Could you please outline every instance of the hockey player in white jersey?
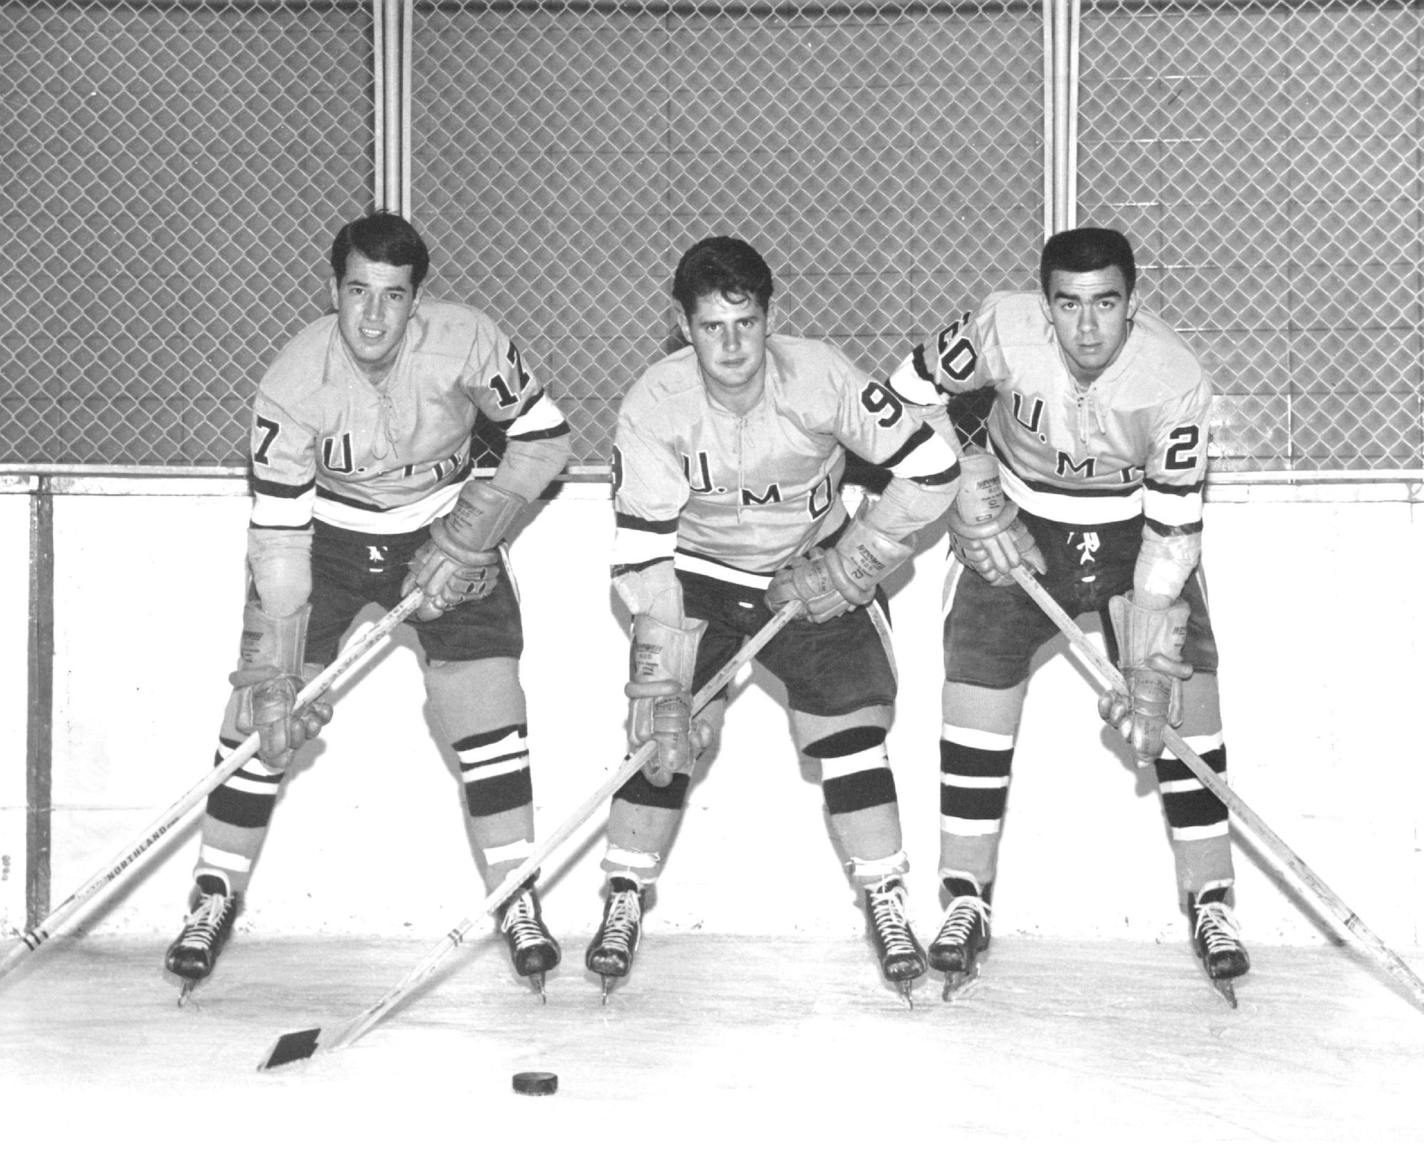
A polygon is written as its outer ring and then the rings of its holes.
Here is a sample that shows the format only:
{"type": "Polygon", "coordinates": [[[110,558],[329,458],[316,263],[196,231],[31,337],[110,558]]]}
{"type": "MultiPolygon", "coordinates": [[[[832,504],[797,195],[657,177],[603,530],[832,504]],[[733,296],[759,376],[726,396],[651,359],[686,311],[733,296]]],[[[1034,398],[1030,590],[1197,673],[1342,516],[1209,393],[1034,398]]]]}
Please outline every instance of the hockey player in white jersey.
{"type": "Polygon", "coordinates": [[[1070,616],[1097,611],[1130,693],[1100,699],[1100,713],[1128,739],[1139,767],[1155,767],[1184,904],[1205,970],[1223,994],[1250,966],[1230,904],[1234,878],[1226,808],[1162,743],[1165,724],[1179,725],[1184,741],[1224,778],[1226,763],[1217,687],[1217,648],[1209,619],[1200,556],[1211,383],[1194,354],[1163,320],[1137,306],[1135,259],[1128,239],[1114,230],[1082,227],[1050,237],[1040,256],[1040,292],[994,293],[913,352],[891,376],[891,386],[905,400],[930,405],[978,389],[992,389],[985,464],[998,470],[1007,501],[998,519],[976,527],[951,511],[951,539],[958,558],[947,582],[941,762],[941,874],[949,907],[929,953],[930,964],[947,974],[946,992],[974,973],[990,938],[990,908],[1016,739],[1033,653],[1058,631],[1011,576],[1012,566],[1027,562],[1070,616]]]}
{"type": "MultiPolygon", "coordinates": [[[[418,232],[397,214],[375,213],[341,227],[331,247],[331,314],[302,329],[280,352],[258,385],[251,427],[252,512],[248,534],[250,589],[234,686],[220,735],[220,755],[257,730],[262,750],[208,797],[189,916],[166,956],[166,967],[190,985],[210,973],[238,913],[291,756],[331,715],[323,702],[293,710],[300,684],[329,662],[357,612],[372,601],[389,609],[418,585],[427,596],[411,622],[424,654],[423,673],[432,711],[459,762],[469,828],[487,889],[494,889],[533,849],[533,813],[525,702],[518,671],[523,642],[520,608],[501,544],[531,501],[559,474],[569,456],[570,433],[563,416],[527,368],[516,345],[479,310],[421,296],[430,254],[418,232]],[[506,447],[490,480],[472,478],[472,431],[481,414],[505,431],[506,447]]],[[[560,959],[559,947],[544,925],[532,877],[497,915],[517,972],[543,991],[544,976],[560,959]]]]}
{"type": "MultiPolygon", "coordinates": [[[[647,892],[658,878],[685,804],[693,762],[721,718],[692,722],[689,699],[785,603],[796,601],[804,608],[759,654],[759,661],[785,684],[797,749],[820,763],[823,796],[832,832],[850,863],[885,976],[908,997],[910,982],[925,972],[924,952],[907,918],[903,877],[908,868],[885,741],[897,689],[878,582],[912,553],[911,533],[944,515],[956,489],[958,466],[951,444],[897,397],[829,344],[772,333],[772,274],[760,254],[741,239],[716,236],[693,245],[678,262],[672,290],[686,347],[650,367],[629,389],[619,411],[614,450],[615,513],[614,586],[634,617],[629,731],[634,745],[656,739],[658,756],[613,797],[604,862],[608,885],[604,916],[585,958],[605,987],[628,974],[638,942],[647,892]],[[850,517],[838,491],[848,449],[889,469],[892,477],[882,496],[850,517]]],[[[775,842],[747,842],[747,849],[765,858],[775,854],[775,842]]]]}

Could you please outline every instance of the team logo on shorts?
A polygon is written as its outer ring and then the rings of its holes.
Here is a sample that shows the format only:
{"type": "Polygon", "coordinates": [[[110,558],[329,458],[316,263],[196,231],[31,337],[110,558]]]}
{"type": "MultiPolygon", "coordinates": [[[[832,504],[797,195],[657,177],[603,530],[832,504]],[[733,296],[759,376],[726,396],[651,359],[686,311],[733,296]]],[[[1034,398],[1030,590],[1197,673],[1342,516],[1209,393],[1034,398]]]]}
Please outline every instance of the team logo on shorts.
{"type": "Polygon", "coordinates": [[[1071,532],[1069,538],[1069,545],[1077,549],[1080,555],[1079,565],[1095,564],[1096,560],[1096,553],[1100,548],[1100,538],[1096,532],[1090,531],[1086,532],[1071,532]],[[1079,541],[1074,542],[1075,535],[1079,541]]]}

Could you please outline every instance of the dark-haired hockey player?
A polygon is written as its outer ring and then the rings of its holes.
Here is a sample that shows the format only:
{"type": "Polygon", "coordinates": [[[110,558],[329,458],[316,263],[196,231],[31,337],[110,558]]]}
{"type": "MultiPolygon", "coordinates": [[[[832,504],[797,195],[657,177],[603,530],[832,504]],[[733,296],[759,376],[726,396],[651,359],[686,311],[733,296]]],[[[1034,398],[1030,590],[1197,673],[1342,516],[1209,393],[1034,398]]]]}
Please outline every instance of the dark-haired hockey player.
{"type": "Polygon", "coordinates": [[[1165,723],[1180,724],[1183,738],[1222,777],[1227,769],[1217,689],[1217,654],[1199,561],[1211,386],[1195,355],[1161,318],[1137,307],[1135,259],[1127,237],[1109,229],[1079,228],[1050,237],[1040,256],[1040,292],[998,292],[948,325],[898,367],[890,382],[900,396],[926,405],[986,387],[994,390],[986,443],[1008,499],[999,518],[976,527],[951,511],[951,539],[959,559],[948,576],[941,754],[941,875],[949,901],[943,926],[929,948],[929,963],[947,974],[947,992],[977,968],[977,954],[988,946],[990,905],[1015,743],[1033,655],[1057,628],[1010,576],[1011,567],[1026,561],[1070,616],[1096,611],[1130,688],[1128,696],[1104,695],[1099,712],[1128,739],[1139,767],[1155,766],[1181,889],[1198,952],[1213,983],[1233,1000],[1230,982],[1250,967],[1229,902],[1234,878],[1226,807],[1162,746],[1165,723]]]}
{"type": "MultiPolygon", "coordinates": [[[[786,685],[793,734],[800,752],[819,761],[830,826],[860,890],[883,972],[905,995],[926,964],[906,913],[903,851],[895,785],[884,745],[897,689],[878,582],[911,554],[910,533],[944,515],[954,495],[958,466],[951,445],[897,397],[826,343],[771,333],[772,274],[760,254],[742,240],[716,236],[693,245],[678,263],[672,289],[680,330],[689,345],[650,367],[629,389],[619,411],[614,452],[616,532],[613,570],[615,587],[633,615],[630,733],[634,745],[656,738],[658,757],[614,796],[603,865],[609,879],[604,917],[585,959],[605,987],[628,973],[640,935],[645,893],[658,877],[686,800],[694,759],[721,717],[694,724],[689,713],[690,696],[787,602],[801,602],[805,610],[765,647],[758,660],[786,685]],[[850,517],[838,491],[848,449],[888,468],[893,477],[883,494],[850,517]]],[[[748,849],[772,854],[776,844],[748,842],[748,849]]]]}
{"type": "MultiPolygon", "coordinates": [[[[341,227],[330,250],[332,313],[303,329],[281,351],[258,384],[251,433],[253,507],[247,539],[251,596],[245,610],[240,659],[220,739],[225,750],[256,729],[262,750],[208,797],[189,916],[166,956],[166,967],[190,985],[210,973],[239,909],[292,754],[331,716],[325,703],[293,711],[299,685],[332,659],[354,616],[370,601],[389,609],[418,585],[428,597],[411,621],[425,656],[423,674],[432,709],[461,766],[465,805],[487,888],[493,889],[532,852],[533,818],[525,700],[518,671],[523,642],[519,604],[500,546],[529,503],[560,472],[570,453],[566,420],[526,367],[516,346],[486,315],[469,307],[422,297],[430,254],[418,232],[399,215],[377,212],[341,227]],[[508,443],[490,480],[471,478],[471,434],[480,413],[504,428],[508,443]]],[[[561,953],[543,923],[532,877],[498,915],[515,969],[539,990],[561,953]]]]}

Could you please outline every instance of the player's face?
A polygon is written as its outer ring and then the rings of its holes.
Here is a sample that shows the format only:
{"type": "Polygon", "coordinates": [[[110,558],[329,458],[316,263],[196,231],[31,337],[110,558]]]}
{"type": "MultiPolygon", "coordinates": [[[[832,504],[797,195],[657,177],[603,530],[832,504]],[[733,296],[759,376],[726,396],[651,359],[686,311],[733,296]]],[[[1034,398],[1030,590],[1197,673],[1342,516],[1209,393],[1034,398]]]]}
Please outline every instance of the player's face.
{"type": "Polygon", "coordinates": [[[751,297],[730,297],[717,293],[709,293],[698,298],[691,314],[682,316],[680,322],[683,333],[693,347],[705,386],[714,397],[731,409],[745,412],[759,399],[764,386],[766,347],[769,324],[769,314],[751,297]]]}
{"type": "Polygon", "coordinates": [[[1071,372],[1080,383],[1090,384],[1112,363],[1120,352],[1129,334],[1132,301],[1126,289],[1125,279],[1120,268],[1113,266],[1101,270],[1086,272],[1053,271],[1049,278],[1048,306],[1055,331],[1071,372]]]}
{"type": "Polygon", "coordinates": [[[352,356],[370,377],[382,376],[396,358],[409,321],[417,306],[418,294],[411,284],[411,267],[373,262],[353,250],[348,259],[345,275],[340,283],[331,282],[332,303],[337,313],[340,334],[352,356]]]}

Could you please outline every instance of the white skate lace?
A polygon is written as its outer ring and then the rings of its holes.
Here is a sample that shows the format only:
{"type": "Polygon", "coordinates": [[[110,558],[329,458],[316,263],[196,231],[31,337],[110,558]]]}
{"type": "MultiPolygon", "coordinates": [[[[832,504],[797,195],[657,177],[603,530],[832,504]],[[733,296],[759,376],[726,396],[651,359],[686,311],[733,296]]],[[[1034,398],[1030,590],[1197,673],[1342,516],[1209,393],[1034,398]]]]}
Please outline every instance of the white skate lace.
{"type": "Polygon", "coordinates": [[[962,895],[956,897],[950,902],[945,920],[934,942],[935,947],[962,946],[966,944],[980,919],[987,925],[990,912],[988,904],[978,895],[962,895]]]}
{"type": "Polygon", "coordinates": [[[547,940],[547,934],[534,909],[532,894],[527,889],[510,902],[501,924],[502,931],[513,940],[516,950],[522,950],[544,944],[547,940]]]}
{"type": "Polygon", "coordinates": [[[1196,935],[1201,938],[1208,954],[1213,954],[1240,950],[1240,927],[1229,907],[1216,901],[1197,904],[1196,935]]]}
{"type": "Polygon", "coordinates": [[[619,949],[630,953],[641,918],[641,903],[637,890],[619,890],[612,892],[605,915],[603,933],[600,945],[605,949],[619,949]]]}
{"type": "Polygon", "coordinates": [[[232,899],[221,894],[205,894],[185,920],[185,926],[179,945],[186,948],[210,949],[228,912],[232,899]]]}
{"type": "Polygon", "coordinates": [[[915,948],[911,936],[905,907],[906,893],[902,885],[887,886],[867,890],[875,927],[887,954],[914,953],[915,948]]]}

